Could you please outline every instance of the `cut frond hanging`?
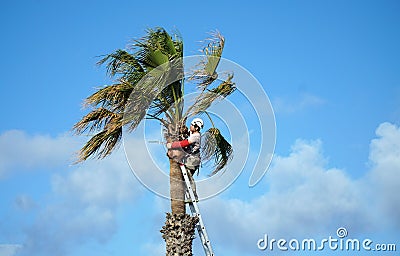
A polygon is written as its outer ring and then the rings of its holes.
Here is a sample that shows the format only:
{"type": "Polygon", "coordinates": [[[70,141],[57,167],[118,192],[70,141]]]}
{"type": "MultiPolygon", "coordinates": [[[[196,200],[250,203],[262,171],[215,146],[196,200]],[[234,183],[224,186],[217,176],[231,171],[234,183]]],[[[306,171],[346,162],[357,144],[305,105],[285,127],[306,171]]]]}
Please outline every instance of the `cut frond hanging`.
{"type": "Polygon", "coordinates": [[[219,129],[215,128],[211,128],[205,132],[202,137],[202,146],[201,155],[202,161],[214,161],[213,166],[215,168],[210,175],[211,176],[217,173],[225,167],[233,157],[233,149],[231,145],[221,134],[219,129]]]}

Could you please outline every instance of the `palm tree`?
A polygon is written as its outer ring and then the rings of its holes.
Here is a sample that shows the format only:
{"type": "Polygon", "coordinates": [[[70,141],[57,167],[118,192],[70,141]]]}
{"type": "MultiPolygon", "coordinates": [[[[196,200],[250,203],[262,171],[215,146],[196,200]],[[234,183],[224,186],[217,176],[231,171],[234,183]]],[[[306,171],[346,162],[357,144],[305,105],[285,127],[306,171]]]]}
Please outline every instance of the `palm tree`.
{"type": "MultiPolygon", "coordinates": [[[[177,33],[169,34],[162,27],[146,30],[146,35],[142,38],[134,41],[128,50],[118,50],[103,57],[97,64],[106,64],[108,75],[115,79],[116,83],[100,88],[85,100],[85,106],[92,108],[73,128],[76,134],[88,133],[91,137],[81,149],[78,156],[78,163],[92,157],[101,159],[109,155],[119,144],[122,138],[123,126],[128,127],[128,131],[133,131],[145,119],[152,119],[161,123],[165,130],[164,139],[168,142],[184,138],[183,128],[187,119],[197,115],[206,114],[214,126],[203,134],[203,140],[202,161],[213,161],[214,165],[213,176],[225,167],[231,158],[233,151],[231,146],[221,134],[220,130],[215,127],[207,110],[212,104],[234,92],[236,87],[232,80],[234,74],[229,74],[225,80],[218,80],[216,69],[219,63],[225,43],[224,37],[215,31],[212,38],[206,40],[203,50],[203,59],[187,79],[182,75],[170,84],[163,84],[173,72],[182,74],[183,68],[183,41],[177,33]],[[185,82],[190,80],[198,92],[193,103],[184,110],[184,92],[185,82]],[[140,94],[142,97],[133,97],[140,94]]],[[[192,217],[185,212],[184,194],[185,190],[182,173],[176,160],[169,159],[170,169],[170,179],[171,213],[167,213],[166,223],[161,231],[166,242],[167,255],[192,255],[192,241],[197,218],[192,217]]]]}

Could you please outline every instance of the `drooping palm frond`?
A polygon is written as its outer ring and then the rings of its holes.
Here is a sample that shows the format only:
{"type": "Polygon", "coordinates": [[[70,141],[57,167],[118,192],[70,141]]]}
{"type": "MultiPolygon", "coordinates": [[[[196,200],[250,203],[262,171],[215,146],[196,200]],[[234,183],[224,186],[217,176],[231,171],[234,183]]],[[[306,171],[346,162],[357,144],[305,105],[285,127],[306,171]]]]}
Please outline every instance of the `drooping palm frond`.
{"type": "Polygon", "coordinates": [[[186,110],[185,116],[193,116],[203,112],[207,109],[214,103],[218,100],[220,100],[228,96],[233,93],[236,89],[235,83],[231,81],[234,75],[230,74],[226,81],[221,82],[218,86],[212,89],[207,90],[199,94],[195,99],[193,104],[186,110]]]}
{"type": "Polygon", "coordinates": [[[77,162],[81,162],[86,160],[92,156],[96,155],[99,160],[107,156],[118,146],[122,136],[122,126],[118,129],[112,130],[106,130],[99,133],[93,136],[82,148],[79,152],[79,154],[77,162]]]}
{"type": "Polygon", "coordinates": [[[105,109],[96,109],[88,114],[79,122],[75,124],[74,128],[78,134],[82,134],[85,131],[89,129],[89,131],[102,130],[96,134],[88,141],[84,145],[79,152],[78,158],[78,162],[86,160],[90,157],[95,155],[99,158],[103,158],[111,153],[121,140],[122,134],[122,115],[113,113],[105,109]]]}
{"type": "Polygon", "coordinates": [[[223,169],[229,162],[233,156],[233,149],[231,145],[222,135],[219,129],[215,128],[211,128],[205,132],[202,137],[201,155],[202,161],[206,162],[212,160],[210,161],[214,161],[213,167],[215,168],[210,175],[211,176],[217,173],[223,169]]]}
{"type": "Polygon", "coordinates": [[[131,93],[133,89],[133,84],[123,79],[120,79],[120,83],[118,83],[101,88],[90,96],[85,100],[85,105],[86,107],[90,106],[95,107],[99,106],[105,108],[109,109],[112,111],[118,111],[123,112],[124,107],[128,100],[131,93]]]}
{"type": "Polygon", "coordinates": [[[78,122],[74,125],[73,129],[74,129],[76,134],[82,134],[86,132],[90,133],[97,132],[105,127],[111,122],[114,120],[119,118],[119,115],[115,113],[104,108],[100,107],[100,108],[95,109],[87,114],[78,122]]]}

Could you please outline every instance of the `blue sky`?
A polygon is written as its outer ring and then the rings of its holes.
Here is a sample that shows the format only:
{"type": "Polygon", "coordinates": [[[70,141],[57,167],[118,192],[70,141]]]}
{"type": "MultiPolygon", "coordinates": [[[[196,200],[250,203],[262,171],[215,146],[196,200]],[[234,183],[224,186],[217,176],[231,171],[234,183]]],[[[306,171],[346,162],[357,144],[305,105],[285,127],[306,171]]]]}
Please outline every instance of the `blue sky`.
{"type": "MultiPolygon", "coordinates": [[[[86,139],[72,136],[71,127],[85,113],[81,107],[82,100],[92,93],[95,87],[110,83],[103,69],[95,65],[99,56],[127,46],[130,40],[142,36],[147,27],[161,26],[170,31],[178,29],[184,39],[186,55],[196,54],[210,31],[217,29],[227,38],[223,57],[244,67],[260,82],[270,99],[276,118],[276,148],[271,166],[263,180],[252,189],[247,186],[250,171],[246,170],[228,190],[216,197],[200,204],[217,255],[264,255],[272,253],[258,250],[255,242],[266,234],[280,238],[325,238],[336,233],[337,228],[346,226],[350,238],[369,238],[382,243],[395,243],[400,236],[400,202],[396,192],[400,184],[400,65],[400,31],[400,3],[396,1],[268,1],[217,3],[211,0],[188,4],[183,2],[135,3],[131,1],[60,1],[1,2],[0,26],[2,54],[0,84],[2,98],[0,108],[2,118],[0,130],[0,256],[21,255],[162,255],[164,245],[159,232],[169,207],[167,200],[158,197],[141,186],[132,174],[122,148],[103,161],[92,161],[79,165],[72,165],[75,153],[86,139]]],[[[198,239],[194,239],[195,255],[202,255],[198,239]]],[[[302,255],[298,252],[273,252],[282,255],[289,254],[302,255]]],[[[323,251],[323,255],[343,253],[323,251]]]]}

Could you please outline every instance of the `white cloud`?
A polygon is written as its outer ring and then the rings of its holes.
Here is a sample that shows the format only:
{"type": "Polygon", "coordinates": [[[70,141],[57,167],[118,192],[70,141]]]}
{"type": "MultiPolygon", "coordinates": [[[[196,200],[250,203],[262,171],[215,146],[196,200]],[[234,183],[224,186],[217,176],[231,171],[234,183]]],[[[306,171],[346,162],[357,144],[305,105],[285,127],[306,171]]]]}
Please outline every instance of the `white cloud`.
{"type": "Polygon", "coordinates": [[[91,161],[75,169],[66,176],[58,175],[54,175],[52,182],[53,191],[58,195],[68,198],[79,198],[80,203],[93,204],[105,206],[109,206],[114,204],[118,204],[130,198],[135,190],[137,191],[135,179],[131,171],[123,153],[121,149],[119,151],[109,157],[109,159],[104,159],[100,161],[91,161]]]}
{"type": "MultiPolygon", "coordinates": [[[[312,141],[296,140],[288,156],[276,156],[264,182],[257,185],[265,187],[265,193],[250,201],[239,199],[223,200],[220,196],[201,203],[201,208],[210,234],[216,247],[237,252],[241,255],[253,255],[258,253],[255,243],[265,233],[281,238],[301,238],[305,236],[333,235],[339,226],[345,226],[354,237],[368,230],[398,232],[399,227],[400,205],[397,190],[400,186],[400,135],[400,129],[391,123],[382,123],[376,131],[377,137],[370,142],[370,166],[365,176],[357,180],[348,176],[344,170],[332,168],[322,152],[322,141],[312,141]]],[[[143,189],[133,176],[121,149],[110,157],[102,161],[90,161],[80,166],[74,166],[66,173],[53,175],[51,200],[45,208],[39,209],[39,215],[26,234],[27,239],[18,255],[67,255],[69,249],[93,241],[101,243],[107,242],[118,229],[117,212],[124,203],[133,200],[143,189]]],[[[15,202],[23,210],[37,205],[28,195],[19,195],[15,202]]],[[[150,244],[144,245],[141,250],[156,254],[164,248],[157,243],[156,249],[150,244]]],[[[162,203],[158,208],[168,209],[167,200],[159,199],[162,203]]],[[[38,159],[44,160],[39,153],[38,158],[32,162],[39,166],[43,164],[38,159]]],[[[60,143],[64,141],[52,138],[60,143]]],[[[61,155],[58,159],[67,159],[61,155]]],[[[193,243],[199,243],[197,238],[193,243]]]]}
{"type": "Polygon", "coordinates": [[[400,187],[400,128],[390,123],[382,123],[376,131],[377,138],[373,140],[370,145],[370,153],[369,157],[371,166],[371,171],[366,182],[365,181],[366,186],[372,186],[373,192],[371,196],[376,207],[387,214],[380,221],[390,226],[391,225],[396,229],[400,229],[400,198],[398,195],[398,191],[400,187]]]}
{"type": "Polygon", "coordinates": [[[400,185],[400,129],[394,125],[384,122],[376,131],[378,138],[372,140],[370,154],[371,168],[362,179],[355,180],[348,176],[344,170],[329,167],[329,163],[323,155],[321,141],[309,141],[297,140],[288,156],[276,156],[266,178],[267,182],[257,186],[265,186],[266,193],[249,202],[238,199],[225,200],[217,198],[204,202],[202,208],[207,219],[206,223],[217,244],[223,248],[235,248],[242,256],[246,253],[253,255],[258,252],[255,243],[266,233],[277,238],[288,238],[317,237],[323,235],[334,235],[337,228],[343,226],[347,228],[353,237],[366,232],[380,232],[391,231],[387,235],[393,234],[398,237],[398,233],[400,210],[400,201],[397,191],[400,185]]]}
{"type": "Polygon", "coordinates": [[[18,244],[0,244],[0,256],[12,256],[17,255],[18,251],[20,250],[22,246],[18,244]]]}
{"type": "Polygon", "coordinates": [[[66,165],[72,161],[73,153],[77,148],[77,141],[72,136],[62,135],[56,137],[52,137],[47,135],[29,135],[23,131],[15,130],[11,130],[0,134],[0,179],[14,170],[32,170],[36,168],[51,167],[66,165]]]}
{"type": "MultiPolygon", "coordinates": [[[[24,230],[24,246],[19,250],[18,255],[67,255],[70,249],[92,241],[103,243],[109,240],[118,229],[117,213],[127,202],[131,202],[145,190],[135,178],[128,164],[122,146],[111,155],[102,161],[92,160],[76,165],[72,165],[74,155],[81,145],[78,138],[66,135],[54,137],[42,135],[29,135],[22,131],[8,131],[0,135],[0,177],[15,179],[27,172],[39,169],[48,171],[48,175],[51,186],[51,192],[44,197],[34,199],[31,195],[24,193],[15,196],[14,203],[15,209],[23,210],[34,221],[24,221],[24,227],[15,227],[15,229],[24,230]],[[28,211],[35,207],[35,212],[28,211]],[[12,170],[13,177],[6,176],[11,174],[12,170]]],[[[138,149],[138,157],[142,150],[138,149]]],[[[4,178],[3,183],[9,180],[4,178]]],[[[142,163],[139,159],[136,163],[142,163]]]]}
{"type": "MultiPolygon", "coordinates": [[[[322,232],[334,230],[339,225],[353,226],[353,217],[361,214],[360,204],[357,202],[358,192],[344,172],[333,168],[325,168],[326,162],[321,153],[321,141],[315,141],[309,142],[298,140],[293,147],[291,154],[287,157],[276,157],[267,175],[269,191],[266,184],[258,184],[266,187],[267,193],[249,202],[236,199],[225,201],[218,199],[211,200],[205,204],[211,220],[211,229],[214,234],[216,233],[221,242],[226,244],[233,243],[236,249],[246,251],[251,254],[252,250],[256,249],[255,242],[266,232],[277,237],[284,237],[303,236],[309,234],[318,235],[322,232]]],[[[359,218],[358,222],[365,224],[363,220],[359,218]]]]}
{"type": "Polygon", "coordinates": [[[106,243],[118,231],[117,211],[125,203],[131,201],[141,193],[141,186],[135,179],[126,161],[122,148],[109,157],[101,161],[90,161],[72,170],[66,175],[57,174],[52,177],[52,202],[42,209],[34,224],[28,229],[26,244],[25,242],[23,252],[30,256],[34,251],[34,255],[67,255],[70,249],[91,241],[106,243]]]}

